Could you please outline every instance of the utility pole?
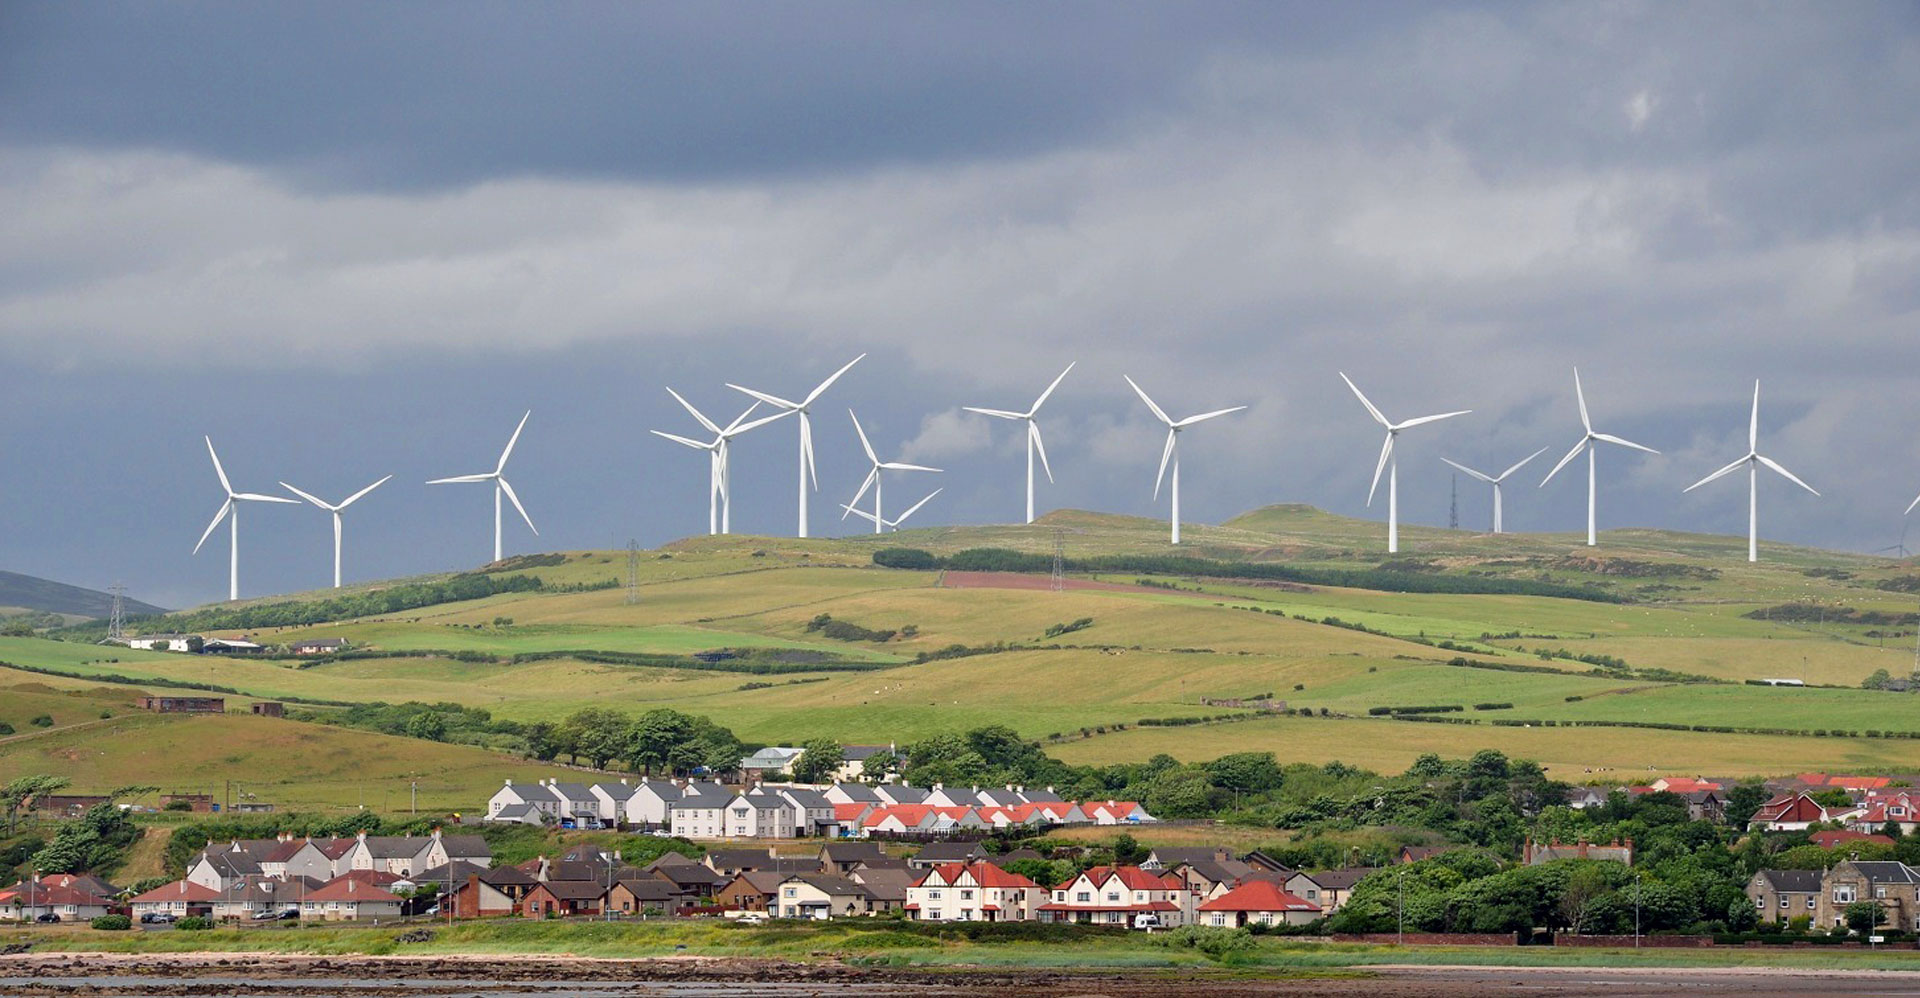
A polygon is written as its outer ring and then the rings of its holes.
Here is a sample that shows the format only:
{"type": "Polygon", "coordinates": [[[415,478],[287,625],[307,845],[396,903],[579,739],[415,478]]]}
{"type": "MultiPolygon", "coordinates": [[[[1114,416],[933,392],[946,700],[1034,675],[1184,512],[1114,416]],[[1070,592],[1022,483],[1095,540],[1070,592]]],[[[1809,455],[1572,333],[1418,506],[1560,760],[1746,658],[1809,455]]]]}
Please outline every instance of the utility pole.
{"type": "Polygon", "coordinates": [[[630,538],[627,547],[627,580],[626,603],[631,606],[639,601],[637,590],[639,569],[639,548],[636,539],[630,538]]]}
{"type": "Polygon", "coordinates": [[[108,637],[111,641],[118,642],[124,639],[124,601],[125,585],[116,581],[110,588],[113,597],[110,615],[108,637]]]}
{"type": "Polygon", "coordinates": [[[1459,515],[1457,481],[1457,473],[1451,477],[1449,529],[1459,529],[1459,515]]]}
{"type": "Polygon", "coordinates": [[[1404,945],[1404,877],[1405,867],[1403,863],[1399,868],[1396,880],[1399,894],[1397,906],[1398,930],[1398,944],[1404,945]]]}
{"type": "Polygon", "coordinates": [[[1635,949],[1641,948],[1641,887],[1642,877],[1640,871],[1635,870],[1635,949]]]}
{"type": "MultiPolygon", "coordinates": [[[[1050,583],[1052,591],[1059,592],[1064,590],[1064,530],[1056,527],[1053,532],[1053,554],[1050,583]]],[[[1915,667],[1920,670],[1920,663],[1915,667]]]]}
{"type": "Polygon", "coordinates": [[[417,815],[417,780],[410,781],[410,812],[417,815]]]}

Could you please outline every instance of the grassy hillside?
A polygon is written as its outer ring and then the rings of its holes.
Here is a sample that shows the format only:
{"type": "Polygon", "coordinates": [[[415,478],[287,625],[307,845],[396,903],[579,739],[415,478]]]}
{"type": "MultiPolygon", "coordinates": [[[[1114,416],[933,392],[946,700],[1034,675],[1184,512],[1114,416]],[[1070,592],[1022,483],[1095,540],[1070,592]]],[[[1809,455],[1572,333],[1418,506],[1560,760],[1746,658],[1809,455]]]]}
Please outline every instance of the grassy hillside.
{"type": "MultiPolygon", "coordinates": [[[[70,617],[103,618],[111,614],[112,596],[107,593],[13,572],[0,571],[0,608],[57,614],[70,617]]],[[[163,608],[130,598],[124,601],[125,612],[132,614],[155,614],[165,612],[163,608]]]]}
{"type": "MultiPolygon", "coordinates": [[[[1300,507],[1268,507],[1219,526],[1192,526],[1180,555],[1241,563],[1342,570],[1363,586],[1417,575],[1471,586],[1494,579],[1591,588],[1620,601],[1427,592],[1119,571],[1086,580],[1109,588],[1009,588],[1013,581],[875,567],[880,547],[916,547],[941,555],[990,546],[1051,556],[1057,530],[1069,559],[1168,555],[1163,522],[1065,511],[1032,526],[936,528],[840,539],[692,538],[643,555],[636,590],[555,591],[625,578],[626,552],[572,552],[512,559],[487,571],[538,576],[543,588],[310,627],[232,631],[269,644],[336,635],[375,655],[338,661],[250,660],[135,652],[45,640],[0,638],[0,661],[61,675],[0,671],[0,684],[40,684],[39,697],[160,682],[223,686],[247,696],[346,702],[452,701],[516,720],[556,720],[584,706],[671,707],[711,717],[749,741],[907,742],[938,732],[1007,723],[1075,763],[1135,760],[1163,751],[1187,760],[1258,748],[1292,761],[1340,760],[1398,770],[1424,750],[1457,756],[1485,746],[1550,763],[1554,776],[1577,780],[1591,770],[1737,773],[1819,768],[1920,770],[1920,738],[1878,736],[1920,732],[1909,695],[1858,689],[1878,669],[1899,677],[1912,672],[1920,570],[1914,563],[1767,545],[1760,565],[1746,565],[1742,539],[1645,531],[1609,531],[1594,550],[1572,535],[1488,535],[1410,527],[1400,556],[1383,555],[1383,526],[1300,507]],[[1328,717],[1260,717],[1194,727],[1138,727],[1140,720],[1249,713],[1203,701],[1263,694],[1328,717]],[[1372,708],[1456,704],[1463,724],[1412,723],[1369,717],[1372,708]],[[816,624],[821,615],[893,638],[843,641],[816,624]],[[1768,734],[1567,725],[1579,723],[1781,729],[1768,734]],[[1793,689],[1742,685],[1751,678],[1795,678],[1840,688],[1793,689]],[[768,662],[777,674],[714,670],[768,662]],[[1050,638],[1048,629],[1084,619],[1085,625],[1050,638]]],[[[205,722],[255,733],[243,767],[265,774],[277,792],[342,803],[349,782],[273,755],[314,749],[270,722],[232,717],[205,722]]],[[[366,766],[420,770],[423,753],[475,751],[382,739],[359,757],[366,766]]],[[[114,729],[128,757],[159,752],[149,718],[114,729]]],[[[488,778],[446,777],[447,800],[507,774],[484,754],[449,766],[491,766],[488,778]]],[[[187,754],[193,774],[242,769],[229,755],[187,754]]],[[[29,765],[16,751],[0,754],[0,778],[29,765]]]]}

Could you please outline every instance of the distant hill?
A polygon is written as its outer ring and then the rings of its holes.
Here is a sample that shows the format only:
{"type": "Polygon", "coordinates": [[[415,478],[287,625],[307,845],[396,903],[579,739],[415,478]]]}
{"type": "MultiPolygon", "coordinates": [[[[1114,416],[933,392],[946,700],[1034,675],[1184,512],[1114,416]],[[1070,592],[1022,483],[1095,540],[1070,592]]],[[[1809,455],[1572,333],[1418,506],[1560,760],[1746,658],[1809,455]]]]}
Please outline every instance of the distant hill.
{"type": "MultiPolygon", "coordinates": [[[[97,618],[110,617],[113,596],[107,593],[17,573],[0,571],[0,607],[9,607],[38,612],[97,618]]],[[[128,615],[165,613],[166,609],[127,597],[123,608],[128,615]]]]}

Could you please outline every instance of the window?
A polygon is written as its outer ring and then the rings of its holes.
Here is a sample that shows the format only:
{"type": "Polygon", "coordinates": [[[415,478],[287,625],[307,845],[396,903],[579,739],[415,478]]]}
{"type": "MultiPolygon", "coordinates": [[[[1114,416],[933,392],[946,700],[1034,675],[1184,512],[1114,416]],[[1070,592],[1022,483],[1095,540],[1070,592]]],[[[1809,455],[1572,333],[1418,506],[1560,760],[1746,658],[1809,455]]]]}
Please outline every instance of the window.
{"type": "Polygon", "coordinates": [[[1806,904],[1808,910],[1814,910],[1816,907],[1816,899],[1813,895],[1809,895],[1806,904]]]}
{"type": "Polygon", "coordinates": [[[1883,899],[1887,896],[1885,886],[1876,886],[1875,891],[1875,899],[1883,899]]]}
{"type": "Polygon", "coordinates": [[[1789,908],[1790,903],[1790,898],[1786,895],[1782,894],[1779,899],[1779,906],[1783,909],[1789,908]]]}
{"type": "Polygon", "coordinates": [[[928,891],[928,898],[934,900],[938,900],[942,898],[942,891],[936,889],[928,891]]]}
{"type": "Polygon", "coordinates": [[[795,898],[797,895],[797,889],[793,887],[787,887],[783,889],[783,896],[787,898],[795,898]]]}
{"type": "Polygon", "coordinates": [[[1855,895],[1855,889],[1851,886],[1836,886],[1834,890],[1834,902],[1840,904],[1846,904],[1851,903],[1856,900],[1855,895]]]}
{"type": "Polygon", "coordinates": [[[1122,897],[1120,893],[1116,891],[1109,891],[1106,896],[1107,901],[1119,902],[1122,897]]]}
{"type": "Polygon", "coordinates": [[[970,889],[963,889],[961,892],[961,900],[972,900],[974,897],[974,891],[970,889]]]}
{"type": "Polygon", "coordinates": [[[1317,900],[1318,896],[1318,891],[1310,888],[1305,893],[1305,898],[1308,900],[1317,900]]]}
{"type": "Polygon", "coordinates": [[[1077,893],[1075,899],[1077,903],[1090,903],[1092,899],[1091,893],[1083,891],[1077,893]]]}

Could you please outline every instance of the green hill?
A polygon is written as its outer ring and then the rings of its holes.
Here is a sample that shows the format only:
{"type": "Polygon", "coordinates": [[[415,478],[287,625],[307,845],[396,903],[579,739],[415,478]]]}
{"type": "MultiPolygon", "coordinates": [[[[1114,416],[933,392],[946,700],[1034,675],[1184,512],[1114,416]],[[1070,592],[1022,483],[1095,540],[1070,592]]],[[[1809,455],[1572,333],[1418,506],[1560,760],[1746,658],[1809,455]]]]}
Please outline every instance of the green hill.
{"type": "MultiPolygon", "coordinates": [[[[0,571],[0,609],[0,615],[20,611],[86,618],[104,618],[110,616],[113,598],[110,594],[13,572],[0,571]]],[[[126,614],[158,614],[166,612],[163,608],[129,598],[123,602],[126,614]]]]}
{"type": "MultiPolygon", "coordinates": [[[[1725,774],[1823,768],[1920,771],[1920,729],[1907,694],[1859,688],[1879,670],[1900,678],[1913,672],[1919,573],[1911,562],[1769,545],[1759,566],[1746,564],[1741,539],[1651,531],[1610,531],[1593,550],[1571,535],[1487,535],[1409,527],[1399,556],[1383,554],[1384,525],[1279,505],[1215,526],[1195,525],[1172,563],[1162,521],[1061,510],[1030,526],[948,527],[815,541],[743,536],[691,538],[642,554],[630,602],[626,552],[568,552],[517,558],[481,569],[489,583],[459,582],[462,592],[493,594],[305,625],[211,628],[276,646],[311,637],[344,637],[356,651],[333,659],[235,659],[122,651],[69,642],[0,637],[0,660],[36,674],[0,669],[0,680],[133,689],[167,682],[319,704],[418,701],[482,708],[507,721],[558,720],[587,705],[638,713],[662,705],[709,717],[751,743],[830,737],[849,743],[904,743],[936,733],[1006,723],[1072,762],[1126,761],[1165,752],[1187,760],[1258,748],[1300,762],[1335,758],[1396,770],[1426,750],[1458,755],[1486,746],[1537,759],[1568,780],[1594,769],[1725,774]],[[872,556],[884,548],[916,548],[952,563],[1041,565],[1040,575],[880,568],[872,556]],[[1065,591],[1052,591],[1045,573],[1058,538],[1073,572],[1065,591]],[[1285,703],[1286,715],[1223,704],[1265,695],[1285,703]],[[1387,709],[1448,708],[1418,720],[1390,719],[1387,709]],[[1747,684],[1774,677],[1801,680],[1806,689],[1747,684]],[[967,555],[985,547],[1026,555],[967,555]]],[[[265,618],[282,602],[318,610],[339,595],[330,591],[238,605],[265,618]]],[[[441,578],[350,587],[350,598],[448,582],[441,578]]],[[[297,774],[261,755],[248,762],[292,786],[297,774]]],[[[0,778],[30,762],[0,743],[0,778]]]]}

